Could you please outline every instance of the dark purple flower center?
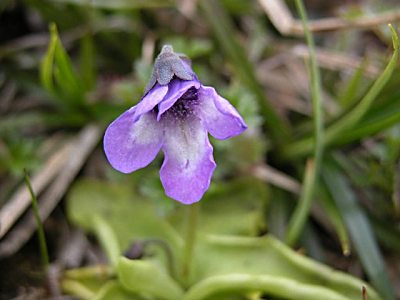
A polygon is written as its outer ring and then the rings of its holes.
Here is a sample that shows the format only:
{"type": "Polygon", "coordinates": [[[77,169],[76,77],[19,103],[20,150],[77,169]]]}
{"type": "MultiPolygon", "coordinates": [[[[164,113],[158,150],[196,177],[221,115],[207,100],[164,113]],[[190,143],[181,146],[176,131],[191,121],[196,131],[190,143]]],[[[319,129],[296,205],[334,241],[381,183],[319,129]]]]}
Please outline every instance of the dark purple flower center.
{"type": "Polygon", "coordinates": [[[184,119],[188,116],[193,114],[194,110],[198,103],[198,90],[193,87],[192,87],[183,94],[172,107],[168,110],[168,114],[172,115],[175,118],[180,120],[184,119]]]}

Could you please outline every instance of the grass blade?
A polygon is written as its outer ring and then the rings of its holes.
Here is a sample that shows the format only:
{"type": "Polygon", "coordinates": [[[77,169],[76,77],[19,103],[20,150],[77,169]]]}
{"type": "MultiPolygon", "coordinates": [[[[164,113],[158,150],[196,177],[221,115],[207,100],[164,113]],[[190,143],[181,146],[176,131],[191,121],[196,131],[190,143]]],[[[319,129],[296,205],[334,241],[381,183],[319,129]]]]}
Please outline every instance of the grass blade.
{"type": "Polygon", "coordinates": [[[330,196],[325,186],[320,186],[321,195],[319,199],[318,199],[324,210],[326,212],[330,222],[331,222],[339,239],[340,245],[341,245],[342,253],[346,256],[350,255],[351,251],[350,240],[348,232],[342,216],[340,211],[337,207],[333,200],[330,196]]]}
{"type": "Polygon", "coordinates": [[[348,81],[348,82],[343,91],[338,97],[338,102],[342,107],[346,108],[351,107],[356,99],[358,99],[359,90],[364,78],[363,77],[364,72],[367,64],[367,60],[365,58],[357,69],[356,69],[354,73],[348,81]]]}
{"type": "Polygon", "coordinates": [[[57,43],[57,36],[53,35],[50,35],[50,40],[47,51],[43,59],[42,60],[39,72],[40,72],[40,77],[42,85],[46,88],[49,92],[54,93],[53,74],[53,67],[55,51],[57,43]]]}
{"type": "Polygon", "coordinates": [[[50,93],[54,95],[56,99],[64,100],[72,104],[82,104],[84,91],[80,78],[74,70],[70,59],[61,43],[56,26],[53,22],[50,26],[50,41],[47,52],[42,61],[40,69],[40,76],[42,84],[50,93]]]}
{"type": "Polygon", "coordinates": [[[331,195],[342,215],[349,231],[354,247],[367,274],[373,284],[385,299],[395,299],[394,292],[389,280],[382,256],[369,221],[361,207],[358,204],[355,196],[343,174],[332,164],[326,164],[322,172],[324,181],[331,195]]]}
{"type": "Polygon", "coordinates": [[[49,259],[46,241],[45,235],[42,222],[40,216],[37,200],[37,198],[33,190],[29,177],[28,173],[24,168],[24,177],[25,183],[30,193],[32,201],[32,207],[35,219],[37,226],[39,243],[42,262],[45,271],[46,273],[49,265],[49,259]]]}
{"type": "Polygon", "coordinates": [[[54,74],[58,84],[62,90],[70,95],[72,100],[76,101],[78,96],[83,93],[83,91],[80,79],[74,70],[71,61],[66,52],[64,48],[58,35],[57,28],[53,22],[50,26],[50,33],[52,37],[55,37],[56,41],[56,45],[54,54],[55,64],[54,74]]]}
{"type": "Polygon", "coordinates": [[[89,33],[83,37],[80,46],[80,68],[82,76],[82,80],[84,84],[86,90],[91,90],[95,85],[96,79],[96,75],[94,61],[94,54],[95,48],[93,42],[93,37],[91,33],[89,33]]]}
{"type": "Polygon", "coordinates": [[[339,137],[335,141],[332,145],[341,145],[355,141],[365,137],[373,135],[393,126],[400,122],[400,110],[394,110],[389,108],[382,112],[377,114],[374,116],[364,120],[358,124],[359,125],[351,130],[345,132],[339,137]]]}
{"type": "MultiPolygon", "coordinates": [[[[399,40],[397,33],[392,25],[388,25],[392,33],[392,38],[394,51],[391,59],[383,72],[360,102],[350,111],[326,129],[324,144],[326,146],[332,145],[342,135],[359,123],[371,107],[371,106],[390,78],[398,62],[399,40]]],[[[291,144],[284,150],[284,154],[287,158],[291,158],[306,155],[312,151],[314,143],[314,138],[308,137],[291,144]]]]}

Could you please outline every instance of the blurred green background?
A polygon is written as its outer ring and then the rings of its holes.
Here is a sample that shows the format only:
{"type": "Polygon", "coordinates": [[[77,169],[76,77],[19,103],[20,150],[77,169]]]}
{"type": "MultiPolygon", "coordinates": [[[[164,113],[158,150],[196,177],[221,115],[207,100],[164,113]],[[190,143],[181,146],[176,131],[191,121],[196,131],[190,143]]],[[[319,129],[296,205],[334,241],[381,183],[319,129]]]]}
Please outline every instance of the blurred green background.
{"type": "Polygon", "coordinates": [[[400,299],[400,71],[398,65],[398,41],[387,25],[391,22],[396,30],[400,17],[400,5],[395,1],[331,1],[304,0],[316,48],[310,58],[296,1],[184,0],[56,0],[3,0],[0,4],[0,223],[0,299],[51,299],[72,294],[79,299],[255,299],[321,299],[364,299],[361,293],[362,280],[371,283],[369,299],[400,299]],[[200,203],[197,252],[191,279],[175,278],[171,269],[180,268],[180,259],[185,243],[185,207],[165,196],[158,175],[162,154],[148,167],[129,175],[118,173],[109,166],[102,151],[102,137],[105,127],[120,114],[138,102],[150,77],[154,58],[165,43],[192,59],[193,68],[204,85],[213,86],[239,110],[249,127],[245,134],[226,141],[212,140],[217,167],[210,189],[200,203]],[[51,263],[44,276],[29,196],[24,187],[24,169],[28,170],[40,207],[51,263]],[[118,257],[133,246],[137,247],[133,261],[118,257]],[[317,262],[343,272],[335,275],[317,262]],[[218,287],[214,292],[207,284],[207,279],[218,287]],[[318,70],[312,66],[313,57],[318,64],[318,70]],[[170,251],[176,262],[168,258],[170,251]]]}

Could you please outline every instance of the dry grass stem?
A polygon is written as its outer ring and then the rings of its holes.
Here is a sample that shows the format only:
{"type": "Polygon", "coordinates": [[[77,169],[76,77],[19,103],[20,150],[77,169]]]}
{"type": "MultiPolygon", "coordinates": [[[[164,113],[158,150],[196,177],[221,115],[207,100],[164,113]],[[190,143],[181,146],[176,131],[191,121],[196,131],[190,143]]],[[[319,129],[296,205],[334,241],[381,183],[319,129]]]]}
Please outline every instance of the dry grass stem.
{"type": "MultiPolygon", "coordinates": [[[[0,211],[0,238],[4,236],[18,219],[30,205],[31,201],[30,195],[24,183],[7,202],[0,211]]],[[[35,173],[32,177],[32,187],[39,195],[43,190],[54,178],[62,169],[65,164],[65,157],[69,156],[72,149],[72,143],[68,143],[50,157],[45,164],[42,169],[35,173]]]]}
{"type": "Polygon", "coordinates": [[[297,194],[300,192],[301,187],[299,182],[285,174],[267,165],[256,165],[252,170],[252,175],[259,179],[281,188],[292,193],[297,194]]]}
{"type": "MultiPolygon", "coordinates": [[[[331,31],[355,28],[372,28],[376,26],[393,22],[400,20],[400,9],[373,16],[365,16],[350,20],[339,18],[327,18],[319,20],[311,20],[308,24],[310,31],[315,32],[331,31]]],[[[273,24],[281,34],[285,35],[304,36],[304,31],[301,22],[293,17],[285,2],[281,0],[259,0],[259,2],[273,24]]]]}
{"type": "MultiPolygon", "coordinates": [[[[101,131],[99,127],[95,125],[88,125],[81,131],[73,142],[73,146],[65,161],[65,163],[62,170],[48,189],[43,194],[39,199],[39,207],[41,219],[45,220],[51,213],[63,196],[83,165],[86,161],[89,155],[97,145],[101,136],[101,131]]],[[[11,231],[5,240],[0,245],[0,257],[11,255],[20,249],[20,248],[31,236],[35,230],[35,221],[32,214],[28,214],[18,226],[11,231]]]]}
{"type": "MultiPolygon", "coordinates": [[[[316,49],[316,53],[319,65],[324,68],[336,71],[350,70],[354,70],[360,67],[363,62],[362,58],[355,56],[348,55],[337,52],[330,51],[322,49],[316,49]]],[[[376,78],[381,72],[380,68],[373,64],[370,63],[366,64],[364,72],[365,76],[372,78],[376,78]]],[[[309,55],[308,48],[304,45],[297,45],[290,50],[295,56],[308,59],[309,55]]]]}
{"type": "MultiPolygon", "coordinates": [[[[290,110],[306,115],[310,115],[311,111],[311,102],[303,100],[310,98],[309,84],[307,79],[304,75],[307,71],[303,61],[286,52],[284,55],[279,54],[275,57],[271,58],[260,63],[257,69],[257,76],[262,83],[268,87],[267,93],[274,105],[279,111],[290,110]]],[[[324,100],[324,108],[329,114],[333,115],[337,113],[339,108],[337,104],[330,94],[323,90],[322,93],[324,100]]]]}

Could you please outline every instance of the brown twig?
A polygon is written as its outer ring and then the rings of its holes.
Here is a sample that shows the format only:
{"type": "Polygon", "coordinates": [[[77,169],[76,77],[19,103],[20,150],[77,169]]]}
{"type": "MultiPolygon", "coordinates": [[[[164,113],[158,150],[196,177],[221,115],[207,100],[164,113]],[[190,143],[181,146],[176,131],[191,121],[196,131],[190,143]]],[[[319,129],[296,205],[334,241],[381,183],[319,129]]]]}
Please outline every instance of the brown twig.
{"type": "MultiPolygon", "coordinates": [[[[310,31],[315,32],[333,31],[353,28],[372,28],[376,26],[393,22],[400,20],[400,9],[373,16],[365,16],[350,20],[341,18],[326,18],[319,20],[310,20],[308,24],[310,31]]],[[[285,35],[304,36],[304,31],[301,22],[293,17],[285,2],[280,0],[259,0],[259,2],[273,24],[281,34],[285,35]]]]}

